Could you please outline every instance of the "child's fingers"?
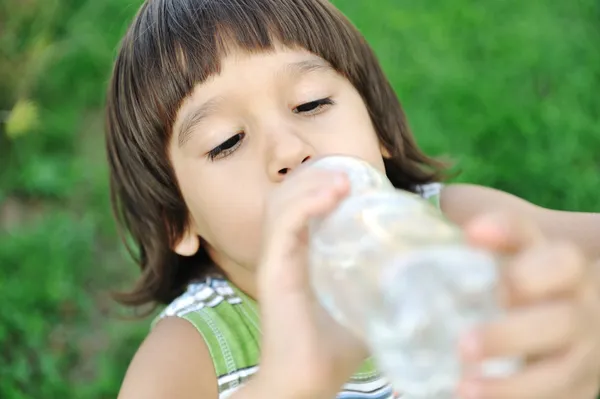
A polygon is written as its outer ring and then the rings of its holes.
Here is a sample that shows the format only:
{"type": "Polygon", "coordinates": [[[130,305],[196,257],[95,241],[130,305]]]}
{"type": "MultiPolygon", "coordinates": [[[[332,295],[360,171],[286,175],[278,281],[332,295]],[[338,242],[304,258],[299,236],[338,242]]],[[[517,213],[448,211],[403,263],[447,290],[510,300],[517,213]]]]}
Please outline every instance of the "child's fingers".
{"type": "Polygon", "coordinates": [[[591,365],[596,360],[590,358],[588,348],[583,345],[579,345],[527,365],[519,372],[509,377],[503,378],[488,378],[475,376],[470,379],[466,379],[459,387],[460,397],[466,399],[472,398],[483,399],[524,399],[555,398],[592,399],[596,395],[584,396],[589,392],[597,392],[599,384],[597,376],[590,373],[591,365]]]}
{"type": "Polygon", "coordinates": [[[586,259],[576,247],[565,243],[551,243],[543,245],[538,245],[524,252],[511,260],[503,271],[505,288],[509,295],[509,299],[512,304],[523,304],[570,294],[574,295],[582,286],[585,282],[587,267],[586,259]]]}
{"type": "Polygon", "coordinates": [[[465,336],[461,343],[462,356],[468,361],[479,361],[487,358],[521,356],[530,357],[536,357],[562,350],[575,342],[581,334],[581,328],[583,315],[581,309],[570,302],[558,302],[551,304],[519,310],[510,313],[502,319],[482,326],[465,336]]]}
{"type": "Polygon", "coordinates": [[[347,178],[343,175],[335,173],[319,171],[307,171],[283,183],[267,205],[267,213],[261,263],[261,279],[263,286],[272,287],[277,286],[281,287],[285,281],[289,282],[288,289],[299,288],[305,284],[306,277],[298,276],[303,271],[294,271],[287,267],[292,259],[301,259],[303,254],[297,252],[304,246],[303,237],[306,233],[307,224],[311,218],[325,213],[332,210],[347,194],[349,190],[349,184],[347,178]]]}
{"type": "Polygon", "coordinates": [[[466,226],[466,233],[469,240],[472,244],[481,247],[497,252],[510,253],[514,253],[524,248],[538,243],[543,241],[543,236],[540,229],[531,221],[517,215],[501,213],[489,213],[481,216],[475,219],[466,226]]]}
{"type": "Polygon", "coordinates": [[[568,370],[562,361],[562,357],[557,357],[536,363],[527,367],[522,371],[512,376],[506,378],[490,379],[478,379],[468,380],[462,383],[459,388],[459,397],[465,399],[522,399],[557,398],[571,397],[565,396],[568,384],[568,370]]]}
{"type": "Polygon", "coordinates": [[[349,187],[348,179],[342,174],[319,171],[307,171],[302,179],[294,179],[287,182],[273,202],[269,204],[271,215],[271,226],[280,231],[291,231],[296,232],[305,227],[311,217],[323,214],[329,211],[348,193],[349,187]]]}
{"type": "Polygon", "coordinates": [[[301,198],[320,192],[335,192],[348,186],[348,179],[345,174],[338,172],[323,170],[301,170],[290,175],[271,195],[269,205],[275,208],[278,213],[288,211],[282,208],[291,202],[299,202],[301,198]]]}

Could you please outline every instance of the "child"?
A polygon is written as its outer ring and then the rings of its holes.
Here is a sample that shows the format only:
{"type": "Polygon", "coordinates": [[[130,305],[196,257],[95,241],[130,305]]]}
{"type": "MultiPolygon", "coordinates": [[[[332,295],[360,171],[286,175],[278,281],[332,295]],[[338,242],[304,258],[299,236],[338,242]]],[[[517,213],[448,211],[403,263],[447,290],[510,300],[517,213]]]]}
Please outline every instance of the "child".
{"type": "Polygon", "coordinates": [[[412,139],[402,110],[373,53],[358,31],[326,0],[146,0],[125,37],[116,62],[107,105],[107,144],[110,166],[112,196],[120,226],[133,238],[142,275],[134,291],[122,298],[127,305],[168,304],[132,362],[120,394],[121,399],[202,398],[390,398],[396,396],[368,358],[366,350],[316,306],[307,283],[305,233],[307,218],[329,212],[348,192],[348,183],[344,175],[295,169],[315,156],[338,153],[361,157],[385,173],[396,187],[437,199],[447,217],[465,228],[474,244],[512,256],[504,283],[511,310],[505,319],[472,331],[460,344],[465,361],[476,361],[489,356],[520,355],[532,360],[515,376],[501,380],[487,380],[466,374],[459,390],[463,398],[547,398],[592,399],[598,391],[600,364],[597,287],[592,285],[592,265],[584,259],[599,258],[600,215],[565,213],[541,209],[509,195],[486,188],[460,185],[441,188],[443,165],[422,153],[412,139]]]}

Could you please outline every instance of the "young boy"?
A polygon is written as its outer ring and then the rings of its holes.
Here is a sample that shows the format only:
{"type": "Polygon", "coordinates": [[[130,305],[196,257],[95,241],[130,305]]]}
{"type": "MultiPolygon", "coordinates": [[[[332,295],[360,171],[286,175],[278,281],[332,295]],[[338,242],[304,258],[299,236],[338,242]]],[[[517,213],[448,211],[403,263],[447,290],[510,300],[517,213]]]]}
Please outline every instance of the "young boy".
{"type": "Polygon", "coordinates": [[[378,373],[362,344],[331,320],[315,302],[308,285],[306,261],[306,220],[329,211],[349,192],[345,175],[312,171],[295,171],[302,163],[322,154],[345,154],[360,157],[385,173],[396,188],[438,197],[441,209],[449,219],[464,227],[473,244],[510,255],[503,284],[510,296],[508,317],[469,333],[460,343],[465,362],[475,362],[490,356],[523,356],[531,361],[514,377],[492,380],[466,374],[459,388],[461,398],[593,398],[598,391],[600,368],[599,288],[594,286],[592,260],[600,257],[600,216],[544,210],[510,195],[482,187],[459,185],[440,188],[444,167],[420,151],[407,126],[405,116],[370,47],[354,27],[327,0],[148,0],[142,7],[122,43],[108,95],[107,138],[113,200],[121,228],[133,238],[142,275],[135,290],[121,299],[128,304],[164,303],[168,305],[131,364],[119,398],[335,398],[389,398],[395,395],[386,380],[378,373]]]}

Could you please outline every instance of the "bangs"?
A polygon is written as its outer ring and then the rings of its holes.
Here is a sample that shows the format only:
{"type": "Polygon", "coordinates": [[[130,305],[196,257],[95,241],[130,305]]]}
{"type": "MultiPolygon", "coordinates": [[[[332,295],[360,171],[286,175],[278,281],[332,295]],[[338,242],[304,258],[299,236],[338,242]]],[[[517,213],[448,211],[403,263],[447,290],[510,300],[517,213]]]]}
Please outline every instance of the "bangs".
{"type": "Polygon", "coordinates": [[[140,116],[140,108],[145,109],[141,114],[151,119],[147,121],[169,136],[176,113],[183,99],[191,93],[195,85],[203,82],[212,75],[219,73],[221,60],[233,49],[254,52],[273,51],[276,44],[291,48],[303,48],[325,59],[337,71],[351,80],[356,72],[358,59],[352,33],[348,28],[348,23],[328,1],[302,0],[150,0],[143,6],[123,45],[129,58],[119,64],[123,71],[116,71],[116,76],[123,76],[129,87],[122,87],[120,95],[130,97],[122,102],[123,106],[135,106],[134,113],[140,116]]]}

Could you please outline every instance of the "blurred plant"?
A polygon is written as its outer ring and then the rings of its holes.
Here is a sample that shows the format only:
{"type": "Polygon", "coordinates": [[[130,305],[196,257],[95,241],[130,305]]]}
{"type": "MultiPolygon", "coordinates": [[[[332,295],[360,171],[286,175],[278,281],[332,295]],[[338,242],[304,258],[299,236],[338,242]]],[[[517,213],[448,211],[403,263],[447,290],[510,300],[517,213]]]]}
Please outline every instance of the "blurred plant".
{"type": "Polygon", "coordinates": [[[131,334],[131,327],[122,322],[109,327],[106,321],[115,314],[95,269],[89,267],[97,257],[104,260],[95,263],[106,272],[119,257],[99,242],[95,234],[97,222],[91,216],[76,219],[67,212],[61,211],[52,214],[46,212],[45,217],[32,228],[15,228],[9,239],[4,240],[0,255],[2,290],[0,297],[5,305],[0,308],[0,396],[4,399],[31,398],[64,398],[91,399],[115,397],[115,392],[122,377],[129,357],[137,344],[140,334],[131,334]],[[122,359],[117,364],[115,358],[122,359]]]}
{"type": "Polygon", "coordinates": [[[7,136],[13,139],[26,134],[26,133],[37,128],[39,124],[39,112],[35,103],[25,100],[20,100],[15,105],[13,109],[8,114],[8,116],[5,121],[5,131],[7,136]]]}
{"type": "MultiPolygon", "coordinates": [[[[84,0],[3,0],[0,4],[0,185],[5,195],[17,195],[21,197],[40,197],[63,200],[70,198],[72,185],[87,184],[79,171],[82,160],[77,157],[78,148],[88,131],[87,121],[90,113],[95,114],[102,104],[104,87],[109,74],[115,45],[130,14],[135,8],[125,7],[122,1],[110,0],[95,2],[84,0]],[[115,15],[123,15],[118,24],[114,22],[115,15]]],[[[94,125],[94,134],[100,134],[101,125],[94,125]]],[[[133,0],[130,5],[141,2],[133,0]]],[[[97,152],[102,146],[93,149],[97,152]]]]}
{"type": "Polygon", "coordinates": [[[0,302],[7,304],[0,313],[0,398],[13,399],[51,397],[94,399],[114,397],[128,361],[147,326],[117,321],[115,306],[106,293],[128,277],[126,262],[117,247],[109,205],[105,161],[102,142],[102,115],[103,89],[109,74],[115,45],[135,7],[125,5],[122,0],[89,1],[85,0],[1,0],[0,5],[0,287],[0,302]],[[121,16],[115,24],[115,16],[121,16]]]}
{"type": "Polygon", "coordinates": [[[60,4],[59,0],[46,0],[42,2],[38,0],[4,0],[0,5],[0,23],[0,82],[5,90],[0,91],[1,95],[0,100],[4,105],[19,98],[25,98],[29,97],[39,78],[50,62],[52,56],[55,52],[53,40],[55,24],[60,4]]]}

